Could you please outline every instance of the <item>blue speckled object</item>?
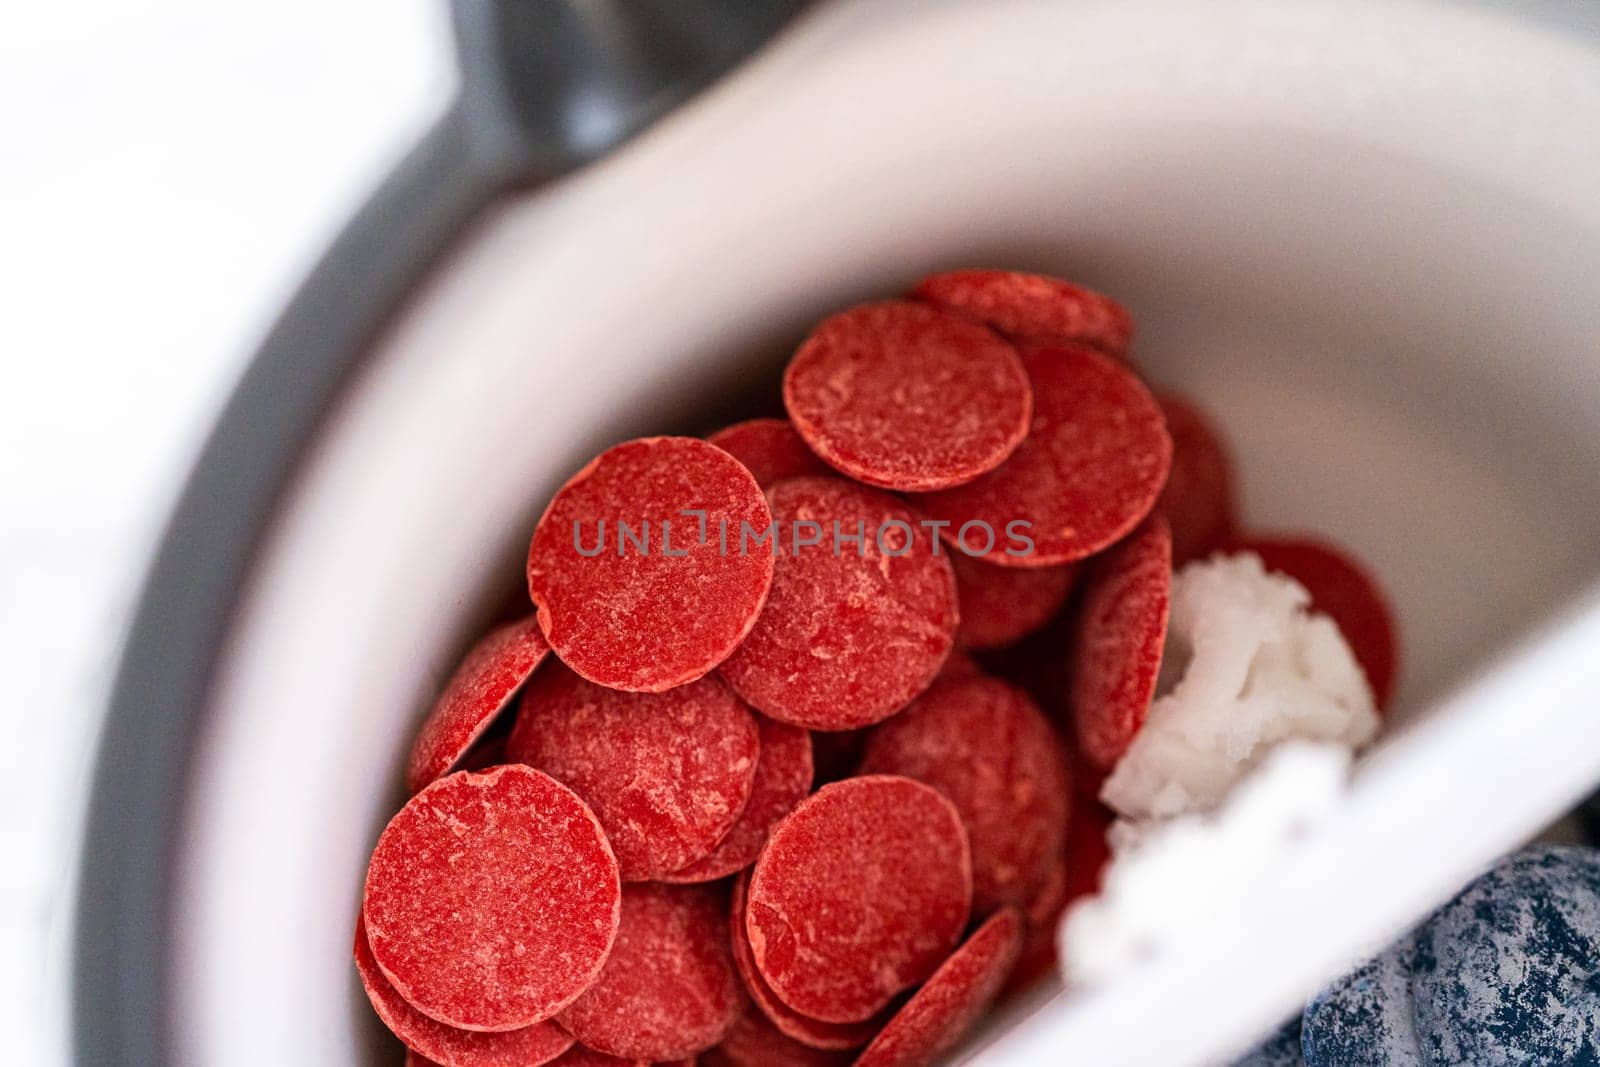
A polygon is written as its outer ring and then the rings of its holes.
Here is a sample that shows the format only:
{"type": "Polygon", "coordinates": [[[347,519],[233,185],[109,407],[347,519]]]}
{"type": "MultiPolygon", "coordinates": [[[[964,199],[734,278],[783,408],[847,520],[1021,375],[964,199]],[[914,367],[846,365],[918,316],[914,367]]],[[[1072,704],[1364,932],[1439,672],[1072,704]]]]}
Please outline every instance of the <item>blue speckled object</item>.
{"type": "Polygon", "coordinates": [[[1375,958],[1359,966],[1322,991],[1307,1005],[1303,1018],[1302,1050],[1306,1067],[1427,1067],[1417,1035],[1410,983],[1415,953],[1413,940],[1409,936],[1375,958]]]}
{"type": "Polygon", "coordinates": [[[1439,911],[1417,933],[1411,982],[1418,1034],[1429,1063],[1500,1067],[1504,1065],[1600,1065],[1600,852],[1583,846],[1533,846],[1502,862],[1439,911]]]}
{"type": "Polygon", "coordinates": [[[1304,1062],[1301,1055],[1301,1020],[1298,1015],[1290,1019],[1260,1046],[1236,1062],[1235,1067],[1300,1067],[1304,1062]]]}

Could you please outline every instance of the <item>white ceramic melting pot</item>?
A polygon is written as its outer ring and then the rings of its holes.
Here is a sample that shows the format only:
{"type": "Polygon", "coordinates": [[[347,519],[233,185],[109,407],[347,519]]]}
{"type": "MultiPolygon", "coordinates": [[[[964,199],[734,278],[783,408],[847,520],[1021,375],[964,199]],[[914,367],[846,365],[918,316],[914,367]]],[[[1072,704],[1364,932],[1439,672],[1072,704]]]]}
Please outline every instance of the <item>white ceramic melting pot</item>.
{"type": "Polygon", "coordinates": [[[261,551],[195,744],[180,826],[165,1021],[180,1063],[347,1065],[393,1053],[366,1007],[350,964],[351,930],[368,850],[397,803],[403,752],[436,687],[496,603],[519,587],[525,542],[550,491],[603,445],[643,432],[702,431],[774,403],[781,360],[809,322],[855,300],[898,292],[925,271],[997,264],[1059,273],[1115,295],[1137,316],[1136,359],[1156,382],[1191,393],[1216,414],[1237,452],[1245,516],[1254,527],[1319,530],[1357,549],[1394,596],[1404,637],[1404,680],[1393,732],[1359,764],[1349,796],[1318,834],[1248,897],[1173,944],[1136,977],[1081,996],[1052,990],[993,1022],[964,1053],[983,1065],[1206,1063],[1242,1046],[1346,960],[1408,921],[1600,781],[1600,731],[1591,727],[1600,670],[1600,93],[1600,50],[1469,7],[1333,2],[1000,2],[976,4],[858,3],[813,11],[758,59],[600,165],[543,192],[507,202],[425,284],[325,420],[261,551]]]}

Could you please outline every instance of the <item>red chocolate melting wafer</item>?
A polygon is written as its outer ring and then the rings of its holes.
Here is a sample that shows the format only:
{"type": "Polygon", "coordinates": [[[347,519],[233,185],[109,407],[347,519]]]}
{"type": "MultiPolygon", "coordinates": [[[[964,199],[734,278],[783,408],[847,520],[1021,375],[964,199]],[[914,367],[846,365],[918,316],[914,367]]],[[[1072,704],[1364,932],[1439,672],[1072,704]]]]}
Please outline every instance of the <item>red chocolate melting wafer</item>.
{"type": "Polygon", "coordinates": [[[961,620],[956,636],[957,647],[981,650],[999,648],[1017,641],[1045,625],[1065,604],[1074,584],[1077,567],[1070,565],[1027,569],[997,566],[956,549],[950,555],[957,583],[961,620]]]}
{"type": "Polygon", "coordinates": [[[1024,692],[996,678],[939,680],[901,713],[874,728],[858,773],[903,775],[933,787],[957,807],[972,845],[973,913],[983,915],[1002,905],[1024,905],[1046,881],[1061,852],[1069,814],[1070,793],[1063,750],[1044,715],[1024,692]]]}
{"type": "Polygon", "coordinates": [[[1049,342],[1075,342],[1089,344],[1116,356],[1126,352],[1134,328],[1131,316],[1119,303],[1099,293],[1050,276],[998,270],[960,270],[928,276],[913,289],[912,296],[945,309],[972,317],[1015,339],[1049,342]]]}
{"type": "Polygon", "coordinates": [[[387,1028],[407,1046],[409,1052],[445,1067],[535,1067],[557,1058],[573,1044],[573,1037],[554,1023],[546,1021],[511,1031],[481,1032],[456,1029],[426,1016],[406,1002],[383,975],[371,953],[364,920],[358,917],[354,946],[354,957],[358,973],[372,1006],[387,1028]]]}
{"type": "Polygon", "coordinates": [[[417,736],[408,761],[407,788],[414,793],[461,762],[476,741],[510,703],[511,699],[550,651],[536,617],[531,617],[501,626],[484,636],[470,651],[448,681],[417,736]]]}
{"type": "Polygon", "coordinates": [[[588,1048],[616,1056],[655,1061],[673,1060],[695,1055],[720,1041],[735,1021],[745,1002],[731,956],[725,896],[713,886],[629,885],[623,895],[621,923],[613,952],[596,982],[560,1015],[559,1022],[588,1048]]]}
{"type": "Polygon", "coordinates": [[[717,678],[704,678],[660,694],[628,693],[597,686],[564,669],[545,669],[527,689],[507,746],[508,758],[539,768],[575,791],[592,808],[609,837],[625,882],[648,880],[671,874],[708,856],[734,825],[749,800],[758,768],[760,741],[756,719],[745,705],[717,678]]]}
{"type": "Polygon", "coordinates": [[[562,486],[540,520],[531,542],[526,575],[540,623],[555,653],[582,677],[614,689],[657,692],[698,679],[721,663],[740,644],[759,614],[772,579],[773,561],[769,553],[728,551],[724,530],[736,541],[742,524],[763,531],[772,520],[759,486],[746,467],[717,446],[693,438],[657,437],[626,442],[603,453],[562,486]]]}
{"type": "Polygon", "coordinates": [[[1161,410],[1147,389],[1126,366],[1087,345],[1068,345],[1025,348],[1024,362],[1034,386],[1035,414],[1029,437],[1002,466],[966,485],[916,496],[914,505],[930,518],[948,523],[942,532],[952,545],[964,542],[967,552],[1003,566],[1038,567],[1073,562],[1106,548],[1126,535],[1151,511],[1165,483],[1172,458],[1172,444],[1161,410]]]}
{"type": "Polygon", "coordinates": [[[1205,556],[1224,545],[1233,534],[1235,523],[1235,505],[1231,462],[1219,434],[1198,407],[1184,398],[1168,394],[1158,397],[1174,445],[1171,471],[1155,509],[1167,519],[1172,535],[1174,566],[1205,556]]]}
{"type": "Polygon", "coordinates": [[[748,869],[740,874],[733,887],[730,914],[730,938],[735,966],[756,1009],[781,1033],[805,1046],[820,1050],[836,1051],[861,1047],[874,1036],[888,1017],[887,1011],[864,1021],[851,1023],[832,1023],[814,1019],[792,1009],[773,992],[756,965],[748,937],[745,917],[750,873],[748,869]]]}
{"type": "Polygon", "coordinates": [[[784,375],[784,402],[795,428],[811,449],[831,466],[868,485],[907,491],[926,491],[962,484],[999,465],[1026,436],[1032,411],[1031,388],[1015,348],[992,331],[968,319],[919,303],[892,301],[859,306],[825,319],[799,348],[784,375]]]}
{"type": "Polygon", "coordinates": [[[738,872],[754,862],[772,827],[810,793],[814,774],[811,734],[806,730],[758,716],[759,757],[750,796],[737,821],[708,856],[659,880],[672,883],[696,883],[713,881],[738,872]]]}
{"type": "Polygon", "coordinates": [[[932,681],[951,649],[958,620],[955,580],[945,553],[935,555],[933,541],[910,510],[895,497],[835,477],[785,479],[768,491],[780,554],[768,604],[747,639],[721,668],[721,676],[749,703],[774,719],[811,729],[841,730],[870,725],[897,711],[932,681]]]}
{"type": "Polygon", "coordinates": [[[1311,596],[1312,608],[1329,616],[1339,628],[1366,675],[1379,712],[1386,710],[1393,692],[1398,656],[1396,625],[1387,601],[1377,582],[1350,554],[1324,541],[1306,537],[1252,537],[1236,543],[1235,549],[1257,553],[1268,570],[1282,572],[1302,584],[1311,596]]]}
{"type": "Polygon", "coordinates": [[[611,949],[619,920],[620,882],[612,849],[592,811],[571,791],[538,770],[509,764],[483,773],[462,772],[439,779],[411,798],[381,834],[367,870],[362,910],[373,958],[398,994],[423,1013],[452,1027],[499,1032],[527,1027],[554,1016],[593,982],[611,949]]]}
{"type": "Polygon", "coordinates": [[[1091,567],[1071,651],[1069,705],[1080,752],[1097,770],[1109,772],[1126,751],[1144,722],[1155,690],[1168,624],[1172,576],[1171,539],[1165,520],[1157,515],[1091,567]]]}
{"type": "Polygon", "coordinates": [[[788,420],[775,418],[757,418],[734,424],[711,435],[708,441],[726,451],[747,467],[763,490],[785,478],[830,473],[830,468],[812,452],[788,420]]]}
{"type": "Polygon", "coordinates": [[[997,996],[1015,962],[1022,943],[1022,921],[1015,909],[997,911],[956,950],[898,1012],[856,1059],[857,1067],[924,1067],[955,1046],[997,996]]]}
{"type": "Polygon", "coordinates": [[[961,1040],[1000,991],[1017,958],[1023,930],[1021,919],[1013,908],[1000,911],[979,927],[907,1002],[856,1060],[857,1067],[925,1067],[961,1040]]]}
{"type": "Polygon", "coordinates": [[[972,870],[967,836],[955,807],[934,789],[904,777],[875,775],[848,779],[823,787],[774,829],[750,876],[745,924],[755,964],[774,993],[792,1009],[823,1021],[846,1023],[866,1020],[885,1007],[896,994],[928,978],[956,944],[971,912],[972,870]]]}

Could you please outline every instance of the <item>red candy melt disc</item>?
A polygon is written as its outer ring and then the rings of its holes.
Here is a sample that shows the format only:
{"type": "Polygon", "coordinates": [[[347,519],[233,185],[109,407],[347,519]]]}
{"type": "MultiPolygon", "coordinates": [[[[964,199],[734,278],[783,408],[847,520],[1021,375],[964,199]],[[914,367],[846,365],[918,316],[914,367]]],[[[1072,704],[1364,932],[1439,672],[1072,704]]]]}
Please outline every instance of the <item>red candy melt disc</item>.
{"type": "Polygon", "coordinates": [[[728,1032],[745,1003],[732,960],[725,897],[712,886],[628,885],[623,894],[621,921],[614,948],[597,981],[560,1015],[560,1023],[588,1048],[617,1056],[661,1062],[691,1056],[716,1044],[728,1032]]]}
{"type": "Polygon", "coordinates": [[[898,710],[931,682],[950,651],[958,621],[955,580],[945,553],[934,555],[933,539],[903,503],[890,495],[836,478],[796,478],[777,483],[768,494],[778,533],[780,554],[768,603],[746,641],[721,667],[721,675],[746,701],[774,719],[811,729],[842,730],[873,724],[898,710]]]}
{"type": "Polygon", "coordinates": [[[1172,443],[1160,408],[1146,388],[1125,365],[1084,344],[1025,348],[1024,362],[1034,386],[1035,418],[1028,438],[1001,467],[964,486],[917,496],[916,506],[933,519],[949,524],[941,531],[952,544],[964,542],[967,552],[1003,566],[1038,567],[1072,562],[1106,548],[1130,532],[1153,507],[1166,480],[1172,457],[1172,443]],[[963,536],[965,524],[977,524],[963,536]]]}
{"type": "Polygon", "coordinates": [[[810,1047],[783,1034],[760,1011],[748,1006],[719,1045],[705,1054],[703,1060],[707,1067],[845,1067],[854,1056],[844,1051],[831,1051],[810,1047]]]}
{"type": "Polygon", "coordinates": [[[541,769],[576,792],[592,808],[609,837],[625,882],[666,876],[708,856],[737,821],[750,796],[758,767],[760,743],[756,719],[745,705],[717,678],[705,678],[659,694],[627,693],[595,685],[564,669],[545,669],[529,685],[506,748],[509,758],[541,769]]]}
{"type": "Polygon", "coordinates": [[[1024,927],[1015,909],[1006,909],[996,913],[973,933],[907,1002],[856,1060],[857,1067],[924,1067],[958,1043],[998,994],[1016,961],[1024,927]]]}
{"type": "Polygon", "coordinates": [[[416,738],[408,763],[407,788],[414,793],[458,764],[550,651],[535,616],[526,619],[500,626],[479,640],[448,681],[416,738]]]}
{"type": "Polygon", "coordinates": [[[774,993],[794,1010],[824,1021],[847,1023],[869,1019],[901,991],[926,979],[955,945],[970,913],[972,872],[967,836],[955,807],[934,789],[904,777],[871,775],[826,785],[775,827],[750,876],[745,926],[756,966],[774,993]]]}
{"type": "Polygon", "coordinates": [[[847,1023],[832,1023],[814,1019],[795,1011],[777,997],[760,973],[747,934],[746,909],[750,871],[746,870],[740,874],[733,887],[730,920],[730,935],[735,966],[756,1009],[781,1033],[805,1046],[821,1050],[842,1050],[860,1047],[868,1042],[886,1020],[886,1013],[861,1022],[847,1023]]]}
{"type": "Polygon", "coordinates": [[[496,1032],[479,1032],[455,1029],[426,1016],[406,1002],[383,975],[371,953],[364,921],[358,917],[354,946],[354,956],[358,973],[372,1006],[387,1028],[407,1046],[409,1052],[446,1067],[536,1067],[554,1059],[571,1047],[574,1039],[553,1022],[543,1022],[515,1030],[496,1032]]]}
{"type": "Polygon", "coordinates": [[[1398,644],[1393,616],[1383,592],[1368,572],[1347,553],[1330,544],[1311,538],[1251,538],[1238,543],[1234,548],[1259,554],[1267,570],[1283,572],[1303,585],[1310,594],[1313,609],[1329,616],[1342,632],[1367,677],[1378,710],[1385,710],[1392,695],[1398,657],[1398,644]]]}
{"type": "Polygon", "coordinates": [[[925,491],[962,484],[999,465],[1027,434],[1032,405],[1031,388],[1015,348],[981,324],[920,303],[892,301],[859,306],[825,319],[800,347],[784,374],[784,401],[796,430],[819,457],[858,481],[892,490],[925,491]]]}
{"type": "Polygon", "coordinates": [[[750,796],[738,819],[710,855],[659,880],[674,883],[694,883],[714,881],[744,869],[755,861],[772,825],[790,812],[810,792],[814,773],[811,735],[808,731],[759,716],[759,757],[750,796]]]}
{"type": "Polygon", "coordinates": [[[1124,354],[1134,329],[1130,314],[1115,301],[1091,290],[1049,276],[997,270],[962,270],[928,276],[913,289],[912,297],[973,318],[1012,338],[1056,343],[1073,342],[1089,344],[1114,355],[1124,354]]]}
{"type": "Polygon", "coordinates": [[[1175,566],[1207,555],[1224,544],[1232,535],[1236,519],[1231,463],[1220,437],[1204,414],[1188,400],[1168,394],[1158,398],[1173,442],[1173,455],[1170,473],[1155,510],[1165,517],[1171,530],[1175,566]]]}
{"type": "Polygon", "coordinates": [[[958,647],[976,649],[994,649],[1013,643],[1044,626],[1064,605],[1073,587],[1076,571],[1073,565],[1034,568],[1000,567],[957,550],[950,554],[957,584],[961,619],[956,638],[958,647]]]}
{"type": "Polygon", "coordinates": [[[858,773],[900,775],[930,785],[956,806],[972,846],[973,912],[982,915],[1002,905],[1024,905],[1048,878],[1059,857],[1066,832],[1070,798],[1064,754],[1048,721],[1026,693],[996,678],[940,680],[902,712],[874,728],[858,773]]]}
{"type": "Polygon", "coordinates": [[[1073,643],[1069,703],[1079,747],[1085,758],[1098,770],[1109,772],[1123,755],[1145,721],[1154,693],[1167,630],[1172,575],[1171,538],[1165,520],[1157,515],[1092,566],[1073,643]]]}
{"type": "Polygon", "coordinates": [[[709,442],[683,437],[655,437],[626,442],[603,453],[561,487],[539,522],[530,546],[526,577],[540,623],[555,653],[582,677],[614,689],[655,693],[699,678],[722,662],[747,634],[760,611],[771,582],[774,561],[767,553],[725,551],[724,529],[737,542],[742,523],[760,532],[772,521],[759,486],[744,465],[709,442]]]}
{"type": "Polygon", "coordinates": [[[539,771],[519,766],[502,766],[483,773],[462,772],[439,779],[411,798],[380,835],[365,880],[363,911],[371,952],[386,979],[407,1002],[429,1017],[462,1030],[504,1031],[530,1026],[555,1015],[593,982],[611,949],[619,918],[620,884],[615,857],[595,815],[573,792],[539,771]]]}
{"type": "Polygon", "coordinates": [[[711,435],[708,441],[726,451],[748,468],[763,490],[784,478],[831,473],[830,469],[814,454],[787,419],[759,418],[733,424],[711,435]]]}

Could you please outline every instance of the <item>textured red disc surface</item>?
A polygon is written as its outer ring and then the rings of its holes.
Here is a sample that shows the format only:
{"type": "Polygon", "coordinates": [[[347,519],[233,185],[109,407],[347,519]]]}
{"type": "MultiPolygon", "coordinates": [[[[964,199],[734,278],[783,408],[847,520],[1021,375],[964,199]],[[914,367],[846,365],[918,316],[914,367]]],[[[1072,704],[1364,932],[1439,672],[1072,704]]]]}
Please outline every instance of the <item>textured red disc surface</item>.
{"type": "Polygon", "coordinates": [[[1125,752],[1145,720],[1154,694],[1167,629],[1172,575],[1171,540],[1165,521],[1157,515],[1091,567],[1073,641],[1069,705],[1081,754],[1100,771],[1110,771],[1125,752]]]}
{"type": "Polygon", "coordinates": [[[722,449],[696,438],[658,437],[631,441],[608,449],[566,483],[551,502],[532,537],[527,568],[529,588],[543,631],[558,656],[584,678],[612,688],[653,693],[697,679],[713,669],[740,643],[759,613],[771,582],[773,562],[768,552],[723,551],[723,523],[736,543],[742,522],[759,531],[771,523],[766,503],[750,471],[722,449]]]}
{"type": "Polygon", "coordinates": [[[550,651],[535,616],[523,620],[498,627],[481,639],[470,651],[445,686],[418,735],[408,761],[407,788],[414,793],[455,766],[511,700],[515,693],[550,651]]]}
{"type": "Polygon", "coordinates": [[[1048,276],[996,270],[961,270],[930,276],[914,287],[913,297],[981,321],[1012,338],[1053,342],[1082,342],[1119,356],[1126,351],[1134,328],[1131,317],[1119,303],[1094,291],[1048,276]]]}
{"type": "Polygon", "coordinates": [[[808,1046],[785,1035],[760,1011],[750,1005],[741,1015],[719,1045],[703,1055],[702,1062],[708,1067],[843,1067],[855,1057],[848,1051],[829,1051],[808,1046]]]}
{"type": "Polygon", "coordinates": [[[1310,594],[1313,608],[1329,616],[1340,629],[1367,676],[1379,711],[1385,710],[1392,695],[1398,658],[1396,627],[1387,599],[1372,576],[1348,553],[1324,541],[1306,537],[1254,537],[1238,542],[1236,549],[1257,552],[1268,570],[1283,572],[1298,581],[1310,594]]]}
{"type": "Polygon", "coordinates": [[[926,979],[955,945],[971,911],[972,870],[967,837],[956,809],[934,789],[904,777],[876,775],[852,778],[823,787],[774,829],[751,873],[745,925],[755,963],[775,994],[796,1011],[830,1022],[853,1022],[868,1019],[901,991],[926,979]]]}
{"type": "Polygon", "coordinates": [[[996,678],[939,680],[904,711],[874,728],[860,766],[860,773],[901,775],[930,785],[954,804],[964,823],[971,846],[974,914],[983,915],[1000,906],[1025,904],[1048,877],[1061,852],[1069,815],[1070,793],[1063,750],[1044,715],[1023,691],[996,678]]]}
{"type": "Polygon", "coordinates": [[[598,686],[554,665],[540,672],[527,689],[506,749],[511,759],[539,768],[575,791],[592,808],[609,837],[625,881],[648,880],[672,873],[709,855],[736,822],[750,796],[757,771],[760,743],[756,719],[745,705],[716,678],[705,678],[659,694],[627,693],[598,686]]]}
{"type": "Polygon", "coordinates": [[[959,647],[977,649],[992,649],[1010,644],[1042,627],[1063,607],[1072,589],[1077,568],[1073,565],[1033,568],[1001,567],[956,550],[949,553],[956,578],[961,619],[956,638],[959,647]]]}
{"type": "Polygon", "coordinates": [[[732,891],[730,935],[736,968],[755,1007],[779,1032],[803,1045],[822,1050],[840,1050],[860,1047],[868,1042],[887,1019],[888,1011],[862,1022],[832,1023],[811,1018],[792,1009],[774,993],[757,967],[747,934],[746,907],[750,871],[739,874],[732,891]]]}
{"type": "Polygon", "coordinates": [[[858,1067],[926,1067],[961,1040],[998,994],[1017,959],[1023,932],[1023,924],[1015,909],[1003,909],[982,924],[896,1014],[856,1060],[858,1067]]]}
{"type": "Polygon", "coordinates": [[[1031,388],[1015,347],[981,324],[924,304],[892,301],[859,306],[825,319],[799,348],[784,374],[784,401],[795,428],[813,451],[833,467],[864,483],[891,489],[924,491],[962,484],[999,465],[1026,436],[1032,409],[1031,388]]]}
{"type": "Polygon", "coordinates": [[[955,581],[946,552],[935,556],[933,539],[904,504],[891,495],[830,477],[786,479],[767,493],[782,543],[768,604],[747,639],[721,668],[723,678],[757,709],[781,721],[813,729],[840,730],[870,725],[897,711],[931,682],[951,649],[958,619],[955,581]],[[807,522],[819,529],[820,544],[794,547],[811,536],[807,522]],[[862,534],[863,548],[843,538],[862,534]]]}
{"type": "Polygon", "coordinates": [[[745,1002],[731,954],[726,896],[718,887],[647,884],[628,885],[623,894],[621,922],[613,950],[596,983],[561,1013],[559,1021],[586,1047],[613,1055],[655,1061],[685,1058],[716,1045],[733,1024],[745,1002]]]}
{"type": "Polygon", "coordinates": [[[738,819],[709,856],[660,879],[667,882],[692,883],[713,881],[742,870],[754,862],[773,824],[786,815],[810,792],[814,775],[811,733],[764,717],[757,717],[760,741],[758,765],[750,795],[738,819]]]}
{"type": "Polygon", "coordinates": [[[1236,514],[1231,460],[1211,421],[1191,401],[1169,394],[1158,397],[1173,443],[1173,460],[1167,481],[1155,509],[1167,519],[1172,535],[1175,566],[1205,556],[1224,545],[1233,534],[1236,514]]]}
{"type": "Polygon", "coordinates": [[[424,1014],[457,1028],[500,1031],[526,1027],[553,1016],[592,983],[611,949],[619,918],[620,888],[615,857],[594,813],[571,791],[543,773],[523,766],[502,766],[483,773],[462,772],[439,779],[411,798],[381,834],[368,867],[362,909],[373,957],[396,992],[424,1014]]]}
{"type": "Polygon", "coordinates": [[[542,1022],[516,1030],[497,1032],[475,1032],[450,1027],[426,1016],[406,1002],[383,975],[371,953],[364,921],[358,917],[354,946],[354,957],[358,973],[372,1006],[389,1030],[407,1046],[408,1050],[444,1067],[537,1067],[559,1056],[572,1045],[573,1038],[553,1022],[542,1022]]]}
{"type": "Polygon", "coordinates": [[[788,420],[775,418],[757,418],[734,424],[711,435],[707,440],[729,453],[748,468],[763,489],[784,478],[831,473],[829,467],[812,452],[788,420]]]}
{"type": "MultiPolygon", "coordinates": [[[[1152,509],[1166,480],[1173,446],[1161,410],[1147,389],[1125,365],[1084,344],[1026,348],[1023,358],[1034,387],[1035,411],[1030,435],[1004,465],[964,486],[918,496],[914,504],[929,517],[950,523],[942,532],[952,540],[965,523],[985,523],[994,533],[993,547],[983,558],[1005,566],[1036,567],[1072,562],[1105,548],[1125,536],[1152,509]],[[1020,529],[1034,542],[1031,552],[1007,535],[1013,521],[1031,524],[1020,529]]],[[[987,542],[976,531],[967,538],[967,547],[975,552],[987,542]]]]}

